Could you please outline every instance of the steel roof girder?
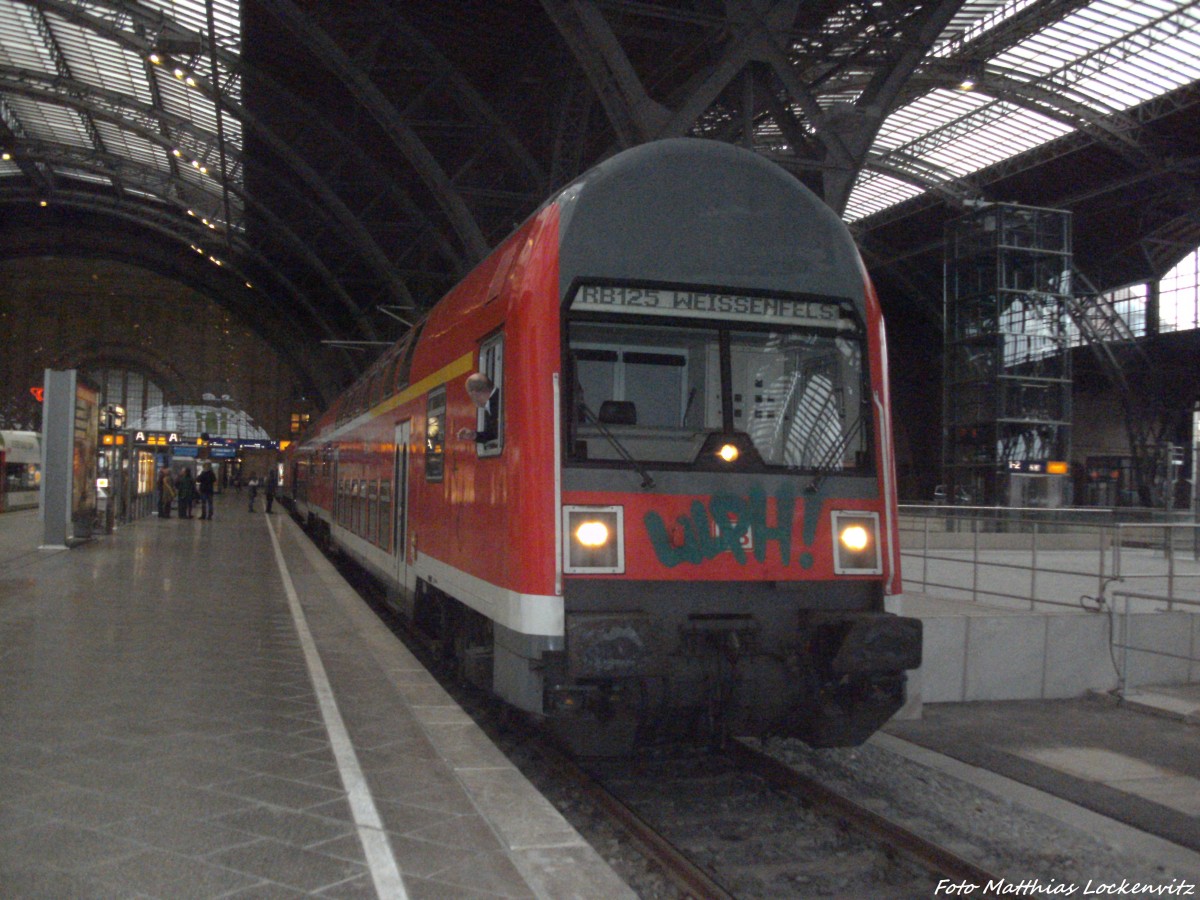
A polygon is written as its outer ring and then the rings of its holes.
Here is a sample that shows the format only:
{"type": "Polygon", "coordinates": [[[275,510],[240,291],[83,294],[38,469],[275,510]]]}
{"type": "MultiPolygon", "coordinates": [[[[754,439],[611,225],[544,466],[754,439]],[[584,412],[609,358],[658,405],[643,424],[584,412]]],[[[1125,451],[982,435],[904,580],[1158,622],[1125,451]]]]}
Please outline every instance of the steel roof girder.
{"type": "Polygon", "coordinates": [[[648,95],[618,39],[594,4],[580,0],[541,0],[542,7],[580,65],[606,113],[620,146],[630,147],[660,135],[671,117],[671,112],[648,95]]]}
{"type": "Polygon", "coordinates": [[[378,13],[386,15],[390,24],[403,35],[407,47],[417,49],[450,84],[453,92],[476,124],[481,124],[492,134],[498,137],[498,142],[508,157],[510,166],[540,195],[546,188],[546,175],[541,166],[528,151],[513,129],[496,112],[467,79],[421,32],[414,28],[392,7],[376,0],[372,0],[372,4],[378,13]]]}
{"type": "Polygon", "coordinates": [[[476,261],[483,259],[490,249],[471,212],[431,152],[400,116],[393,105],[324,31],[313,24],[291,0],[276,0],[266,8],[314,51],[367,109],[409,161],[431,193],[470,256],[476,261]]]}

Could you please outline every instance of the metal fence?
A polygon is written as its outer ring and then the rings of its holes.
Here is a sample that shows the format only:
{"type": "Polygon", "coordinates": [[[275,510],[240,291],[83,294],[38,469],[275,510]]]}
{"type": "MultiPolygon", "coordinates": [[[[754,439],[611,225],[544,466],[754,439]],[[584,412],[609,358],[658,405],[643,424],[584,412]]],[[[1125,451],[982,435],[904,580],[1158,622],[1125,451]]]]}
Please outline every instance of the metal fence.
{"type": "Polygon", "coordinates": [[[1112,591],[1110,615],[1117,618],[1110,626],[1110,642],[1118,672],[1118,692],[1123,694],[1130,685],[1153,683],[1193,683],[1200,680],[1200,638],[1194,617],[1190,628],[1150,628],[1134,614],[1134,604],[1148,602],[1157,606],[1159,611],[1200,613],[1200,602],[1178,599],[1164,607],[1164,597],[1133,591],[1112,591]]]}
{"type": "Polygon", "coordinates": [[[905,591],[1008,609],[1105,612],[1109,617],[1111,646],[1122,692],[1130,682],[1132,665],[1136,670],[1132,683],[1148,683],[1147,672],[1160,673],[1163,684],[1194,681],[1200,677],[1200,526],[1188,517],[1144,513],[1133,517],[1142,521],[1117,521],[1111,510],[1019,510],[932,506],[901,506],[900,539],[905,591]],[[1170,623],[1153,614],[1182,615],[1180,627],[1163,628],[1170,623]]]}
{"type": "Polygon", "coordinates": [[[1114,584],[1137,583],[1140,593],[1152,595],[1171,609],[1180,601],[1200,601],[1200,525],[1193,521],[1113,521],[1110,510],[992,509],[932,506],[901,506],[900,539],[905,590],[1011,608],[1087,608],[1099,605],[1114,584]]]}

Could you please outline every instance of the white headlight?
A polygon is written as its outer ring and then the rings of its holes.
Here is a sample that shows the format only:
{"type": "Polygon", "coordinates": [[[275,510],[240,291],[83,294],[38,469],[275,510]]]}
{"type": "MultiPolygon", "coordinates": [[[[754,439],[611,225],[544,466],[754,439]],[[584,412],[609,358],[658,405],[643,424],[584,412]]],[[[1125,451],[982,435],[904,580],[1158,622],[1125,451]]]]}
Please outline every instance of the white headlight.
{"type": "Polygon", "coordinates": [[[879,514],[871,511],[833,511],[832,516],[832,526],[835,537],[834,556],[834,574],[866,575],[883,573],[879,542],[879,514]]]}
{"type": "Polygon", "coordinates": [[[609,529],[602,521],[588,520],[579,525],[575,532],[575,537],[582,546],[589,548],[596,548],[601,547],[608,542],[610,535],[609,529]]]}
{"type": "Polygon", "coordinates": [[[868,546],[870,539],[867,529],[860,525],[855,524],[844,527],[839,537],[842,543],[847,549],[854,551],[862,551],[868,546]]]}
{"type": "Polygon", "coordinates": [[[624,572],[623,506],[600,507],[594,506],[563,506],[563,555],[564,571],[568,573],[617,574],[624,572]]]}

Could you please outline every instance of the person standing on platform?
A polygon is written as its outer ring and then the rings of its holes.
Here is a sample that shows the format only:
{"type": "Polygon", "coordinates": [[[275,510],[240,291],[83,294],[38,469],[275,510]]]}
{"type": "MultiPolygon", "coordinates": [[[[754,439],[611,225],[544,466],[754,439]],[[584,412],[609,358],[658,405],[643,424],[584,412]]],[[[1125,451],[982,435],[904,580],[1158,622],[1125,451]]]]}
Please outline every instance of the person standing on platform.
{"type": "Polygon", "coordinates": [[[190,468],[185,467],[179,479],[177,489],[179,504],[179,518],[184,519],[191,519],[195,492],[190,468]]]}
{"type": "Polygon", "coordinates": [[[205,463],[203,470],[197,477],[196,481],[201,507],[200,519],[212,520],[213,516],[213,500],[216,477],[212,470],[210,463],[205,463]]]}
{"type": "Polygon", "coordinates": [[[265,492],[266,513],[273,513],[272,507],[278,488],[278,478],[277,467],[273,465],[266,479],[265,492]]]}
{"type": "Polygon", "coordinates": [[[254,512],[254,505],[258,490],[259,482],[257,476],[252,475],[247,484],[249,491],[249,499],[248,512],[254,512]]]}
{"type": "Polygon", "coordinates": [[[176,495],[175,489],[169,468],[165,468],[160,471],[158,478],[158,514],[160,518],[170,518],[171,508],[176,495]]]}

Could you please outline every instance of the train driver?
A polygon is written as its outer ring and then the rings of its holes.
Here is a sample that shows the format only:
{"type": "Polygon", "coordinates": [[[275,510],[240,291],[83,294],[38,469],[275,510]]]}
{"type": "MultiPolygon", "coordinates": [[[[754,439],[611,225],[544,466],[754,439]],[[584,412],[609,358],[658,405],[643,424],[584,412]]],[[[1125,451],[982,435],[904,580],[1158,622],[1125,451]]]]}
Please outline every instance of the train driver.
{"type": "Polygon", "coordinates": [[[459,430],[458,435],[459,440],[473,440],[481,445],[497,439],[498,433],[500,402],[499,389],[486,374],[476,372],[468,377],[465,385],[468,394],[478,409],[482,410],[482,425],[477,430],[465,428],[459,430]]]}

